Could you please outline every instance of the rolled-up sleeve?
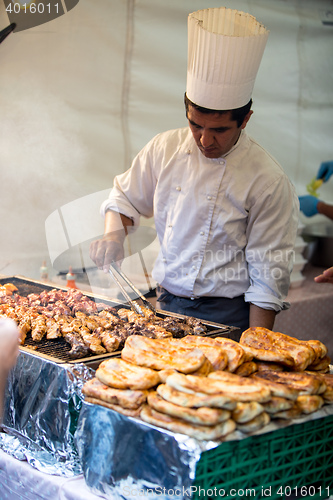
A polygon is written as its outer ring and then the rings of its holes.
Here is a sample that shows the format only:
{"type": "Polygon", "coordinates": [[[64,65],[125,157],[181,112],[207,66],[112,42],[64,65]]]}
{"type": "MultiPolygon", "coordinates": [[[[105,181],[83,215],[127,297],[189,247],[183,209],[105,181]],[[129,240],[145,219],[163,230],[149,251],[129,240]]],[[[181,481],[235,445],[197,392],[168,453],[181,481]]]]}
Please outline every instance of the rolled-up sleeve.
{"type": "Polygon", "coordinates": [[[247,232],[247,244],[245,252],[249,273],[250,285],[245,294],[245,300],[265,309],[279,311],[289,307],[289,303],[285,301],[288,293],[290,282],[290,276],[294,261],[294,248],[299,218],[299,202],[294,188],[286,177],[280,177],[267,187],[255,201],[249,210],[247,232]]]}

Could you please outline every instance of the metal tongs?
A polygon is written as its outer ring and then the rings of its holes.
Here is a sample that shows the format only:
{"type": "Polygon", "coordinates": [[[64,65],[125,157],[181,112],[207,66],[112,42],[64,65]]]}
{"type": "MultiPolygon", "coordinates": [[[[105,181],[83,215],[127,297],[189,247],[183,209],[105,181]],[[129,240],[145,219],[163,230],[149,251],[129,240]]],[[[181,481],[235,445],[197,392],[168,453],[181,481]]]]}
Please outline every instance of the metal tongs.
{"type": "Polygon", "coordinates": [[[122,279],[141,300],[144,306],[151,310],[154,313],[156,313],[154,306],[148,301],[140,291],[129,279],[114,262],[110,264],[109,272],[113,279],[120,289],[123,295],[128,302],[132,310],[141,316],[145,316],[144,312],[138,303],[134,300],[132,300],[130,296],[119,279],[119,275],[122,279]]]}

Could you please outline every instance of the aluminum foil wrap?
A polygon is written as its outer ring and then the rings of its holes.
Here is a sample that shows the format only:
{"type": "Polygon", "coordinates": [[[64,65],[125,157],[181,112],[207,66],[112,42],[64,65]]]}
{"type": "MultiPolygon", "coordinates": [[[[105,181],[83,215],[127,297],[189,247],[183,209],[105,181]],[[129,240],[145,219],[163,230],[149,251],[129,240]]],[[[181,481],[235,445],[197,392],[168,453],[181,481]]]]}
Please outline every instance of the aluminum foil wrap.
{"type": "Polygon", "coordinates": [[[5,396],[5,404],[2,428],[5,432],[0,433],[0,446],[4,451],[21,460],[26,460],[34,467],[44,472],[69,477],[82,473],[80,462],[73,438],[82,402],[80,396],[80,388],[86,379],[91,378],[91,370],[82,364],[72,365],[54,363],[32,353],[20,352],[16,365],[9,374],[5,396]]]}
{"type": "Polygon", "coordinates": [[[197,489],[193,484],[195,477],[197,463],[204,452],[223,445],[223,442],[244,440],[251,436],[269,433],[285,427],[333,415],[333,405],[326,405],[320,410],[293,420],[273,420],[261,430],[246,435],[237,430],[218,441],[199,441],[182,434],[173,433],[146,423],[137,418],[131,418],[99,405],[83,402],[81,409],[76,432],[74,436],[86,483],[92,492],[112,500],[137,500],[138,497],[168,500],[175,498],[183,500],[190,498],[197,489]]]}
{"type": "Polygon", "coordinates": [[[136,499],[141,496],[148,498],[160,498],[164,500],[189,498],[192,483],[195,477],[195,468],[201,453],[200,442],[185,435],[172,433],[145,423],[137,419],[124,416],[114,411],[98,405],[83,403],[75,435],[76,445],[81,461],[84,477],[89,488],[96,494],[102,494],[111,499],[136,499]]]}

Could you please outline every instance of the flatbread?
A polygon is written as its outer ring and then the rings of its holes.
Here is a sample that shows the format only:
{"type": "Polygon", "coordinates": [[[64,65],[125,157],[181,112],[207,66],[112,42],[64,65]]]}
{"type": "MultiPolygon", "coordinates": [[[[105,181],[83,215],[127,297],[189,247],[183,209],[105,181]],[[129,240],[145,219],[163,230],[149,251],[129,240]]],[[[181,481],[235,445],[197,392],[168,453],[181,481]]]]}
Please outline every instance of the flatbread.
{"type": "Polygon", "coordinates": [[[205,357],[205,359],[201,367],[193,372],[191,372],[191,375],[202,376],[206,376],[211,372],[214,370],[214,369],[211,363],[208,358],[205,357]]]}
{"type": "Polygon", "coordinates": [[[251,378],[259,381],[270,389],[272,396],[285,398],[291,400],[295,401],[299,395],[299,391],[296,389],[288,386],[288,385],[274,381],[274,379],[271,380],[269,376],[266,375],[266,373],[275,373],[270,370],[266,371],[257,373],[251,375],[251,378]]]}
{"type": "Polygon", "coordinates": [[[309,374],[312,377],[316,378],[319,383],[318,389],[316,390],[315,394],[319,395],[323,394],[326,390],[327,388],[327,384],[323,375],[326,375],[324,374],[312,371],[308,371],[308,369],[305,373],[309,374]]]}
{"type": "Polygon", "coordinates": [[[258,344],[263,346],[260,348],[256,346],[244,344],[241,344],[245,352],[252,355],[256,362],[259,361],[277,363],[279,363],[290,368],[294,366],[294,361],[292,357],[286,350],[277,352],[270,345],[266,346],[262,344],[258,344]]]}
{"type": "Polygon", "coordinates": [[[251,420],[245,423],[237,423],[237,430],[239,430],[244,433],[248,434],[249,433],[256,432],[270,423],[270,417],[266,412],[262,412],[251,420]]]}
{"type": "Polygon", "coordinates": [[[326,386],[326,391],[321,394],[324,399],[325,403],[329,404],[333,403],[333,374],[328,374],[324,373],[326,374],[320,374],[320,376],[324,379],[326,386]]]}
{"type": "Polygon", "coordinates": [[[271,413],[271,418],[274,419],[283,419],[287,420],[296,419],[301,417],[302,413],[300,409],[297,405],[296,402],[293,407],[287,410],[282,411],[272,414],[271,413]]]}
{"type": "Polygon", "coordinates": [[[246,377],[249,376],[257,371],[257,364],[253,361],[249,361],[242,363],[235,371],[234,373],[240,376],[246,377]]]}
{"type": "Polygon", "coordinates": [[[220,346],[224,349],[227,355],[228,361],[227,367],[226,369],[230,372],[234,372],[243,362],[252,360],[252,356],[249,357],[239,343],[230,339],[222,337],[215,337],[214,339],[218,344],[220,346]]]}
{"type": "Polygon", "coordinates": [[[169,376],[166,381],[167,384],[177,390],[190,393],[198,393],[211,395],[218,394],[231,398],[237,401],[256,401],[261,402],[270,400],[271,395],[270,391],[263,385],[256,381],[227,372],[216,371],[209,374],[208,377],[198,377],[176,373],[169,376]]]}
{"type": "Polygon", "coordinates": [[[141,406],[136,409],[130,409],[124,408],[121,406],[108,403],[97,398],[87,397],[86,396],[85,400],[87,403],[96,404],[113,410],[118,411],[117,412],[129,417],[139,417],[141,412],[142,406],[141,406]]]}
{"type": "Polygon", "coordinates": [[[254,375],[254,378],[259,380],[263,379],[278,383],[287,385],[289,388],[297,390],[299,393],[299,395],[308,394],[317,394],[322,388],[322,382],[318,375],[310,375],[309,373],[301,372],[277,372],[267,371],[265,372],[260,372],[254,375]]]}
{"type": "Polygon", "coordinates": [[[156,389],[157,393],[164,399],[172,403],[189,408],[197,408],[206,407],[219,408],[228,410],[232,410],[236,408],[236,401],[227,396],[219,394],[211,395],[196,393],[193,394],[179,391],[166,384],[160,384],[156,389]]]}
{"type": "Polygon", "coordinates": [[[324,405],[324,398],[318,395],[303,395],[298,397],[296,403],[301,412],[305,414],[310,414],[318,410],[324,405]]]}
{"type": "Polygon", "coordinates": [[[151,392],[148,396],[147,400],[150,407],[157,411],[186,421],[195,424],[200,425],[213,426],[230,419],[231,412],[227,410],[207,407],[203,407],[195,409],[177,405],[165,400],[155,392],[151,392]]]}
{"type": "Polygon", "coordinates": [[[260,327],[251,327],[242,333],[240,343],[243,347],[247,346],[262,352],[254,357],[261,360],[278,362],[289,366],[290,357],[293,362],[293,369],[296,371],[303,371],[317,359],[320,353],[324,354],[324,347],[319,346],[316,341],[311,342],[307,341],[300,341],[294,337],[288,336],[279,332],[274,332],[268,329],[260,327]],[[277,359],[272,359],[274,354],[277,359]]]}
{"type": "Polygon", "coordinates": [[[281,411],[289,410],[294,407],[295,401],[291,399],[289,399],[282,397],[276,396],[272,396],[271,400],[261,405],[264,407],[265,412],[266,412],[271,415],[277,413],[281,411]]]}
{"type": "Polygon", "coordinates": [[[333,402],[333,388],[329,387],[328,387],[324,393],[323,392],[322,396],[326,404],[332,404],[333,402]]]}
{"type": "Polygon", "coordinates": [[[102,362],[97,369],[95,374],[99,381],[108,386],[119,389],[123,389],[142,390],[151,388],[157,385],[160,380],[158,372],[151,369],[135,365],[118,358],[112,358],[102,362]]]}
{"type": "Polygon", "coordinates": [[[169,376],[174,373],[180,373],[173,369],[166,369],[158,371],[160,380],[161,383],[165,384],[168,376],[169,376]]]}
{"type": "Polygon", "coordinates": [[[238,402],[236,407],[232,413],[232,419],[237,423],[244,423],[248,422],[253,419],[259,415],[264,411],[264,407],[258,402],[253,401],[246,403],[238,402]]]}
{"type": "Polygon", "coordinates": [[[147,390],[134,390],[118,389],[112,388],[104,384],[95,377],[85,383],[82,389],[82,393],[86,396],[99,399],[113,405],[119,405],[125,408],[132,409],[136,409],[146,402],[147,398],[147,390]]]}
{"type": "Polygon", "coordinates": [[[169,339],[152,339],[137,335],[133,335],[127,338],[126,342],[121,354],[122,359],[131,363],[156,370],[173,369],[183,373],[190,373],[200,369],[207,359],[204,354],[200,349],[196,348],[191,349],[172,344],[169,339]]]}
{"type": "Polygon", "coordinates": [[[312,340],[314,339],[304,341],[300,340],[297,339],[298,342],[303,343],[309,346],[314,350],[316,354],[317,362],[318,362],[323,359],[328,355],[328,351],[327,346],[320,341],[318,340],[312,340]]]}
{"type": "Polygon", "coordinates": [[[320,359],[319,359],[314,363],[309,366],[308,366],[307,370],[312,371],[320,372],[324,373],[329,372],[329,368],[330,366],[331,360],[330,356],[327,355],[320,359]]]}
{"type": "Polygon", "coordinates": [[[281,364],[272,362],[265,361],[262,361],[256,360],[255,362],[257,367],[257,371],[259,372],[268,370],[275,371],[284,371],[286,367],[281,364]]]}
{"type": "Polygon", "coordinates": [[[177,344],[184,347],[195,347],[200,348],[206,357],[210,362],[213,370],[223,370],[227,367],[228,361],[227,353],[215,339],[194,335],[188,335],[181,339],[173,339],[172,343],[177,344]]]}
{"type": "Polygon", "coordinates": [[[172,432],[185,434],[198,440],[217,440],[229,434],[235,430],[236,426],[235,422],[231,419],[214,426],[207,426],[192,424],[180,419],[164,414],[153,409],[148,405],[144,405],[141,411],[140,416],[142,420],[148,423],[168,430],[172,432]]]}

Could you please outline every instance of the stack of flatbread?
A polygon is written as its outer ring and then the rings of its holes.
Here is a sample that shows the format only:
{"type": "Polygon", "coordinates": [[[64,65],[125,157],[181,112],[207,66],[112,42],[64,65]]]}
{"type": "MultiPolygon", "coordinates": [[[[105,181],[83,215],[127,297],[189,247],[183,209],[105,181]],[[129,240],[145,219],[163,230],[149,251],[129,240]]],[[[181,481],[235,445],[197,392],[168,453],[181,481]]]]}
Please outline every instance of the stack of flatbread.
{"type": "Polygon", "coordinates": [[[163,340],[148,338],[134,335],[128,338],[122,358],[112,358],[101,363],[96,371],[95,377],[84,384],[82,391],[87,402],[98,404],[110,408],[128,416],[139,416],[143,405],[147,399],[148,392],[151,388],[155,387],[161,382],[160,373],[173,371],[189,373],[193,372],[206,374],[212,369],[211,364],[204,354],[200,349],[173,347],[163,340]]]}
{"type": "Polygon", "coordinates": [[[323,395],[327,387],[323,379],[318,376],[309,373],[301,372],[284,372],[278,371],[266,370],[255,373],[251,376],[254,380],[258,380],[269,388],[272,396],[270,401],[264,404],[265,410],[270,414],[271,418],[278,418],[289,419],[296,418],[304,414],[313,413],[322,407],[324,403],[323,395]]]}
{"type": "Polygon", "coordinates": [[[112,358],[101,363],[96,371],[96,376],[84,384],[82,391],[87,402],[98,404],[115,410],[125,415],[134,417],[139,416],[143,405],[147,399],[148,390],[152,387],[156,386],[160,381],[158,373],[154,370],[129,363],[119,358],[112,358]]]}
{"type": "Polygon", "coordinates": [[[210,372],[207,377],[190,374],[174,373],[167,377],[165,383],[159,385],[154,393],[149,394],[147,402],[141,413],[141,418],[149,423],[163,427],[176,432],[182,432],[198,439],[204,440],[211,439],[219,439],[232,432],[237,428],[247,433],[255,431],[268,424],[270,420],[269,416],[260,403],[270,400],[270,391],[261,383],[238,375],[220,371],[210,372]]]}
{"type": "Polygon", "coordinates": [[[243,332],[239,342],[242,348],[256,360],[271,362],[277,363],[291,370],[298,371],[310,370],[324,372],[329,371],[330,358],[327,354],[327,348],[323,343],[317,340],[313,340],[303,341],[281,333],[271,331],[265,328],[257,327],[252,327],[243,332]]]}
{"type": "Polygon", "coordinates": [[[148,423],[176,432],[183,433],[201,440],[218,440],[237,429],[246,434],[257,431],[269,423],[272,418],[292,419],[318,410],[325,404],[333,404],[333,375],[328,374],[330,360],[325,345],[318,341],[301,341],[285,335],[261,328],[251,328],[243,333],[239,343],[229,339],[220,337],[213,338],[191,335],[178,339],[171,338],[155,339],[133,335],[127,339],[120,358],[112,358],[102,362],[96,372],[96,377],[85,384],[83,390],[86,401],[103,405],[129,416],[139,416],[148,423]]]}

